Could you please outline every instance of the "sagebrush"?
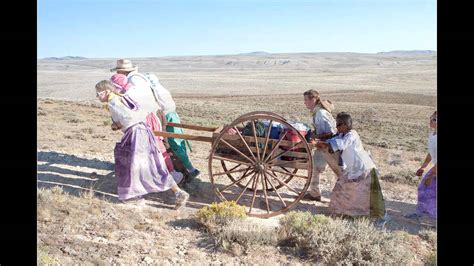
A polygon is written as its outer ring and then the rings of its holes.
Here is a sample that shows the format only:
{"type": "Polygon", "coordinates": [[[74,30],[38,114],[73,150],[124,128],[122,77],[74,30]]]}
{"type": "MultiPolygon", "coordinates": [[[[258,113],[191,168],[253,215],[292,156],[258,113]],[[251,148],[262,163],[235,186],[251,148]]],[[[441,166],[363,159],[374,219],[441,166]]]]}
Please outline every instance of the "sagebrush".
{"type": "Polygon", "coordinates": [[[410,248],[405,247],[403,239],[396,234],[390,233],[385,230],[380,230],[374,227],[372,223],[367,219],[360,219],[352,221],[344,220],[338,218],[334,219],[320,215],[313,215],[308,212],[293,212],[288,213],[280,222],[280,242],[285,244],[294,246],[296,251],[303,253],[316,261],[326,264],[391,264],[402,265],[410,262],[414,255],[410,248]]]}
{"type": "Polygon", "coordinates": [[[246,217],[245,207],[242,206],[233,201],[226,201],[218,203],[213,203],[208,206],[206,206],[197,211],[196,216],[198,221],[206,226],[211,229],[216,226],[221,226],[226,224],[236,219],[242,219],[246,217]]]}

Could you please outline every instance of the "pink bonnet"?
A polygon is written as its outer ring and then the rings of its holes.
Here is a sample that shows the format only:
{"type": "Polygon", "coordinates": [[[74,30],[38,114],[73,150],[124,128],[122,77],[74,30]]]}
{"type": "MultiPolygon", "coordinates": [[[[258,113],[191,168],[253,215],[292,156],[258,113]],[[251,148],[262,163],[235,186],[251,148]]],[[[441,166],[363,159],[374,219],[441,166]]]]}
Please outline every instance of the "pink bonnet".
{"type": "Polygon", "coordinates": [[[120,93],[125,93],[131,86],[132,85],[128,83],[128,80],[126,76],[122,74],[113,74],[110,80],[116,88],[122,92],[120,93]]]}

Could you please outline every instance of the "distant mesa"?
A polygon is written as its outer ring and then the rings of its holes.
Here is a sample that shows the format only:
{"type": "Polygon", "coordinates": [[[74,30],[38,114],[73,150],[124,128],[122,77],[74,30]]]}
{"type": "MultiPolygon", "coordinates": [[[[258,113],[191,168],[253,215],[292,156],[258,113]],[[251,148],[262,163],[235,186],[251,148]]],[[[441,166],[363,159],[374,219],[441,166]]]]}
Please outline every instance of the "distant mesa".
{"type": "Polygon", "coordinates": [[[62,57],[50,57],[42,58],[42,60],[74,60],[87,59],[86,57],[76,56],[66,56],[62,57]]]}
{"type": "Polygon", "coordinates": [[[424,55],[436,55],[437,52],[432,50],[393,50],[395,51],[381,52],[380,52],[376,54],[385,55],[400,55],[405,56],[424,55]]]}
{"type": "Polygon", "coordinates": [[[262,55],[269,55],[271,54],[263,51],[254,51],[256,52],[242,53],[238,55],[249,55],[253,56],[262,55]]]}

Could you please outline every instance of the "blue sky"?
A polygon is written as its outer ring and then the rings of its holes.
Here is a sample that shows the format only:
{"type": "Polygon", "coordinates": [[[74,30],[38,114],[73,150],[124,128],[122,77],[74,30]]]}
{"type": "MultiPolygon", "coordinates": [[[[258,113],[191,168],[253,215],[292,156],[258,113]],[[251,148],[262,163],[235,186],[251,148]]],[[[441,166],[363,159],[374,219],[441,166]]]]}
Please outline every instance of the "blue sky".
{"type": "Polygon", "coordinates": [[[261,51],[273,53],[322,52],[354,52],[371,53],[395,50],[436,50],[436,1],[419,0],[228,0],[90,0],[38,0],[38,58],[57,56],[81,56],[93,58],[136,57],[152,57],[182,55],[205,55],[234,54],[261,51]]]}

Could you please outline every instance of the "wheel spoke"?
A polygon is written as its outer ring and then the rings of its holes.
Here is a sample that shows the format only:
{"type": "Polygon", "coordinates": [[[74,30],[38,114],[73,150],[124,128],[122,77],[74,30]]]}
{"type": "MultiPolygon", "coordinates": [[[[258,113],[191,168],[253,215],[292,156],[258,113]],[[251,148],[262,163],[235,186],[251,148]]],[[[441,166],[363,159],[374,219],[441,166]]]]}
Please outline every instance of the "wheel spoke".
{"type": "Polygon", "coordinates": [[[295,189],[291,187],[287,184],[283,182],[271,173],[266,170],[267,174],[269,175],[278,181],[280,184],[285,186],[292,191],[298,195],[301,193],[298,193],[295,189]]]}
{"type": "MultiPolygon", "coordinates": [[[[232,186],[237,183],[239,183],[245,178],[255,172],[254,171],[253,169],[252,171],[244,173],[244,175],[237,180],[234,181],[230,184],[225,187],[221,190],[218,192],[223,192],[232,186]]],[[[249,167],[248,169],[244,169],[247,171],[251,168],[249,167]]]]}
{"type": "Polygon", "coordinates": [[[238,129],[235,126],[233,127],[234,129],[237,133],[247,148],[254,160],[257,161],[257,159],[254,155],[248,144],[241,134],[238,129]]]}
{"type": "Polygon", "coordinates": [[[265,156],[267,148],[269,137],[271,132],[271,128],[273,121],[274,120],[270,120],[268,128],[268,131],[266,135],[264,148],[263,153],[261,157],[261,158],[265,158],[265,156]]]}
{"type": "Polygon", "coordinates": [[[213,158],[217,160],[220,160],[227,161],[239,164],[242,164],[248,166],[253,166],[253,164],[252,163],[248,163],[236,160],[229,158],[224,157],[216,155],[214,155],[213,158]]]}
{"type": "Polygon", "coordinates": [[[270,170],[276,175],[275,173],[278,173],[290,175],[296,177],[298,177],[308,179],[308,177],[303,175],[300,175],[292,173],[289,171],[286,172],[280,171],[274,169],[270,170]]]}
{"type": "MultiPolygon", "coordinates": [[[[242,191],[239,195],[236,200],[236,202],[237,204],[244,193],[246,191],[249,184],[252,180],[255,180],[255,177],[257,173],[254,173],[252,177],[249,180],[242,191]]],[[[253,188],[253,183],[252,186],[253,188]]]]}
{"type": "Polygon", "coordinates": [[[272,164],[269,164],[269,166],[279,166],[288,164],[297,163],[308,163],[308,160],[306,159],[302,159],[304,160],[300,160],[284,161],[279,161],[272,164]]]}
{"type": "Polygon", "coordinates": [[[261,174],[257,173],[253,188],[254,193],[253,194],[251,205],[249,211],[249,213],[251,213],[255,200],[257,192],[258,180],[260,175],[261,174]]]}
{"type": "Polygon", "coordinates": [[[221,141],[233,150],[243,157],[247,160],[252,163],[255,163],[255,161],[254,161],[244,154],[239,150],[229,143],[223,139],[219,140],[221,141]]]}
{"type": "Polygon", "coordinates": [[[270,209],[268,201],[267,192],[267,188],[265,184],[266,180],[263,175],[261,175],[262,187],[263,192],[266,204],[267,212],[268,214],[270,211],[270,209]]]}
{"type": "Polygon", "coordinates": [[[277,155],[273,158],[269,159],[271,160],[266,161],[266,163],[269,163],[289,152],[291,152],[291,148],[292,149],[297,146],[297,145],[301,143],[301,142],[302,141],[298,142],[290,148],[288,150],[284,151],[277,155]]]}
{"type": "Polygon", "coordinates": [[[285,207],[287,207],[286,203],[285,202],[282,198],[278,191],[275,187],[271,181],[267,176],[265,172],[264,171],[265,180],[268,181],[268,182],[276,193],[278,197],[285,207]]]}
{"type": "Polygon", "coordinates": [[[287,131],[284,131],[284,134],[280,137],[278,141],[272,149],[268,156],[262,161],[266,162],[270,157],[271,159],[271,156],[278,147],[283,140],[284,136],[285,137],[287,133],[287,131]]]}
{"type": "Polygon", "coordinates": [[[225,172],[214,173],[213,175],[215,176],[227,174],[241,172],[246,171],[252,167],[249,166],[248,168],[242,169],[233,170],[229,170],[225,172]]]}
{"type": "Polygon", "coordinates": [[[282,168],[284,171],[289,172],[291,172],[289,170],[284,167],[280,166],[278,167],[282,168]]]}
{"type": "Polygon", "coordinates": [[[258,160],[260,160],[260,152],[258,143],[257,134],[256,136],[255,120],[252,119],[251,121],[253,132],[253,136],[254,134],[256,148],[258,160]]]}
{"type": "Polygon", "coordinates": [[[230,171],[234,170],[235,169],[240,166],[242,165],[240,164],[236,164],[238,165],[229,170],[230,171]]]}

